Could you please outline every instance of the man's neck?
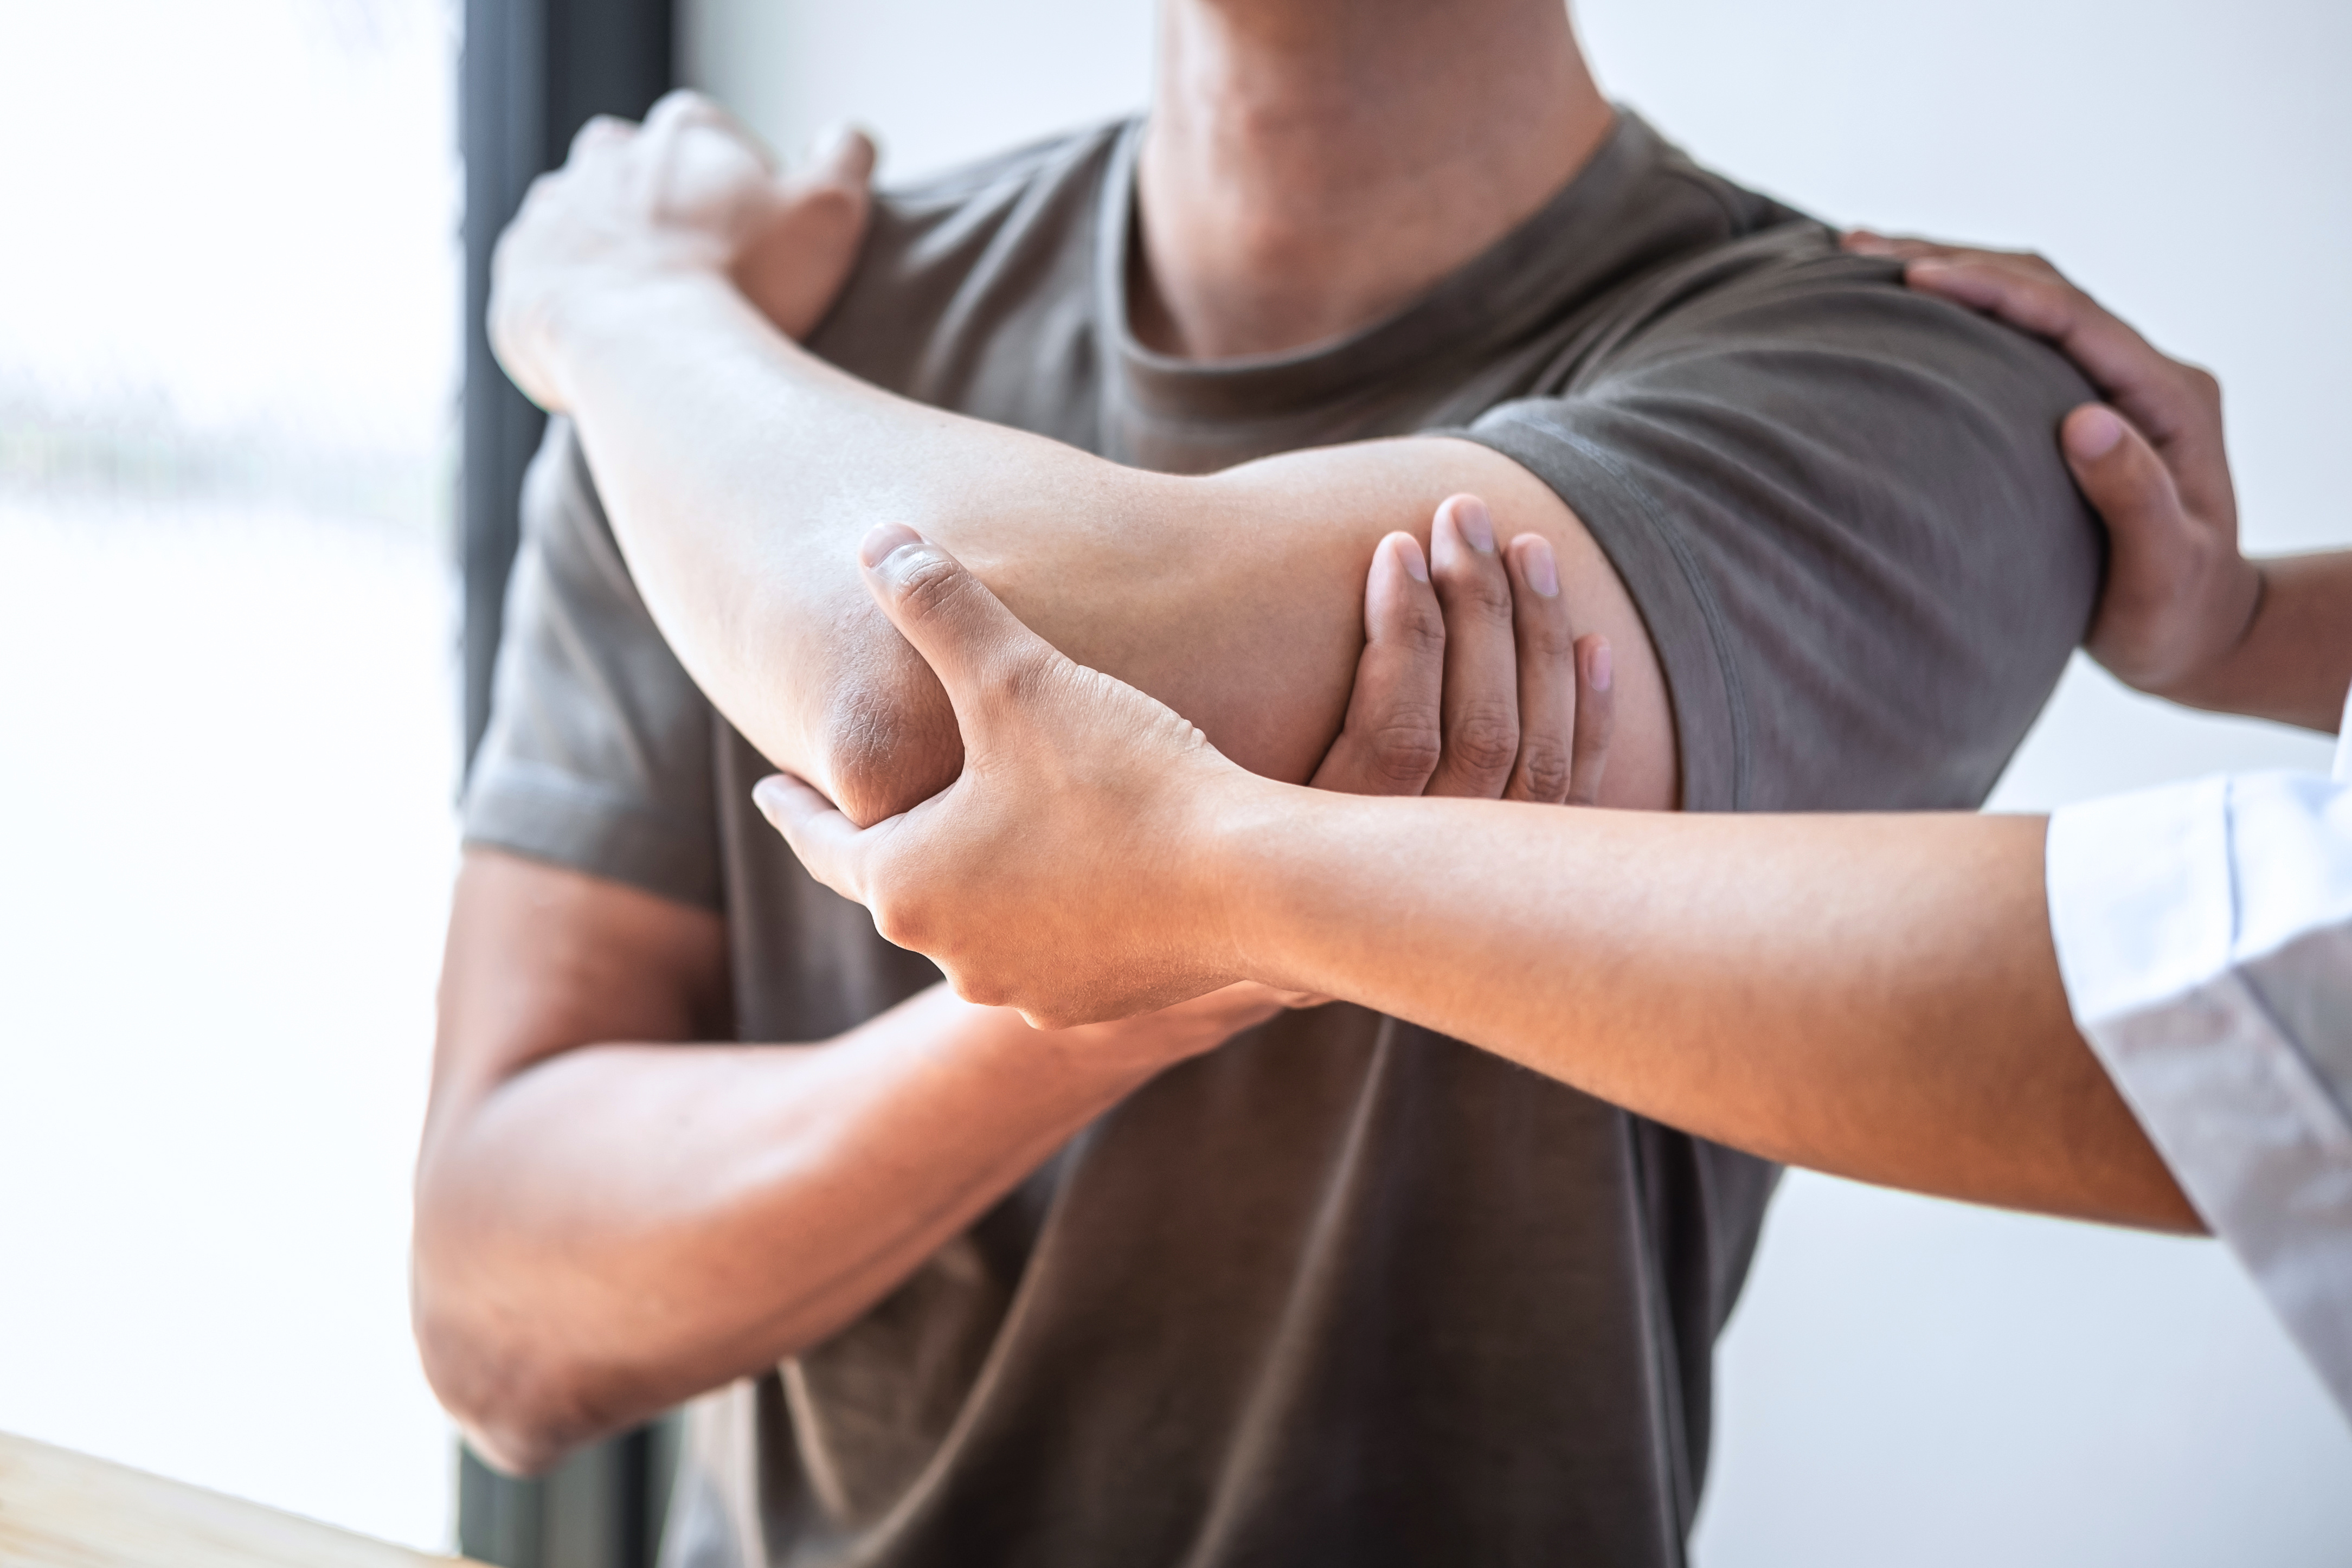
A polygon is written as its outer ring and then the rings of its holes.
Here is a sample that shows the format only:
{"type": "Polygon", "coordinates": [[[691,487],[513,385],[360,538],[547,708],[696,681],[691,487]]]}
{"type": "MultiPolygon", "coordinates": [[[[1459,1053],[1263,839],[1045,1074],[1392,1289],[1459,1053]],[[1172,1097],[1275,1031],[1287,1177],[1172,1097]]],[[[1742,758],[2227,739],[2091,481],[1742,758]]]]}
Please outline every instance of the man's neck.
{"type": "Polygon", "coordinates": [[[1131,275],[1133,328],[1149,346],[1200,360],[1274,353],[1339,337],[1384,318],[1501,237],[1559,189],[1598,148],[1614,121],[1579,51],[1562,0],[1165,0],[1155,98],[1138,175],[1142,244],[1131,275]]]}

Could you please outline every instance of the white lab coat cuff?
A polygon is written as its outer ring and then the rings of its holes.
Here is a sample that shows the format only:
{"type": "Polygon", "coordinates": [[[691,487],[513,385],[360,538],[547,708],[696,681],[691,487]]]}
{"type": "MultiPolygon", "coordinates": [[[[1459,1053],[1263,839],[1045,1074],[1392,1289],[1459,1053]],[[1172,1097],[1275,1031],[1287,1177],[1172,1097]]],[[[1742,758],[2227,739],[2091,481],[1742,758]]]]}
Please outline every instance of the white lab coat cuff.
{"type": "Polygon", "coordinates": [[[2311,976],[2352,973],[2352,928],[2341,923],[2341,851],[2328,842],[2343,804],[2324,780],[2273,775],[2195,782],[2067,808],[2051,820],[2045,871],[2053,937],[2075,1021],[2194,1206],[2245,1265],[2344,1407],[2352,1411],[2352,1122],[2326,1068],[2338,1052],[2341,1021],[2322,1023],[2326,1037],[2298,1041],[2296,992],[2309,993],[2311,976]]]}

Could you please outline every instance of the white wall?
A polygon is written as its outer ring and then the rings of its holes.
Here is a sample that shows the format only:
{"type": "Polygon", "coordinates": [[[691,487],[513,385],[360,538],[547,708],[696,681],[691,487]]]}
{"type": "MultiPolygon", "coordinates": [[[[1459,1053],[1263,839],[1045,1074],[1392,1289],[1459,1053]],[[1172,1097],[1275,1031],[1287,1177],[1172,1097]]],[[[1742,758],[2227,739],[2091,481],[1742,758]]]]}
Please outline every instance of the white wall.
{"type": "Polygon", "coordinates": [[[1144,0],[998,0],[976,5],[947,0],[864,0],[854,5],[812,4],[805,0],[680,0],[680,71],[688,81],[721,98],[788,156],[804,147],[819,128],[847,119],[875,132],[883,150],[883,178],[916,175],[1060,129],[1138,110],[1147,93],[1153,13],[1144,0]]]}
{"type": "MultiPolygon", "coordinates": [[[[2032,246],[2053,257],[2174,350],[2214,366],[2226,384],[2249,540],[2271,550],[2352,542],[2352,510],[2333,467],[2352,407],[2338,370],[2352,355],[2352,100],[2338,78],[2352,56],[2352,9],[2332,0],[1982,0],[1968,6],[1864,0],[1590,0],[1579,21],[1604,84],[1705,159],[1832,219],[2032,246]]],[[[1759,1272],[1723,1349],[1722,1436],[1697,1551],[1709,1568],[1853,1564],[2339,1563],[2352,1559],[2352,1435],[2218,1248],[1950,1206],[1798,1175],[1778,1203],[1759,1272]]],[[[880,132],[887,179],[1143,103],[1151,36],[1145,0],[1021,0],[988,5],[883,0],[846,8],[793,0],[685,0],[688,69],[788,150],[830,120],[853,117],[880,132]]],[[[2023,810],[2214,767],[2322,764],[2322,743],[2265,725],[2193,717],[2132,697],[2087,665],[2072,673],[2004,783],[1996,804],[2023,810]]]]}

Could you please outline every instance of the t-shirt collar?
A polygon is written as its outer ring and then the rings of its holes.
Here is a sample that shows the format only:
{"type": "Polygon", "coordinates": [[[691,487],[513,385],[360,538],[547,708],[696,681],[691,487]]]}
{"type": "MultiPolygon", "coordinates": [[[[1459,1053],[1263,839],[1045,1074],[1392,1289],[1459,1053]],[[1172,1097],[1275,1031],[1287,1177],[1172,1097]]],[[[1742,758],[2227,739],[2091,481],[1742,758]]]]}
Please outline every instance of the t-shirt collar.
{"type": "Polygon", "coordinates": [[[1096,245],[1096,289],[1106,374],[1119,401],[1147,418],[1221,421],[1293,414],[1399,375],[1427,372],[1436,362],[1481,359],[1530,331],[1568,300],[1583,296],[1620,268],[1640,226],[1611,222],[1666,153],[1667,145],[1639,116],[1621,107],[1609,138],[1546,204],[1503,237],[1389,318],[1345,337],[1282,353],[1215,361],[1192,361],[1154,352],[1132,335],[1127,292],[1138,161],[1146,122],[1139,118],[1124,128],[1106,166],[1096,245]]]}

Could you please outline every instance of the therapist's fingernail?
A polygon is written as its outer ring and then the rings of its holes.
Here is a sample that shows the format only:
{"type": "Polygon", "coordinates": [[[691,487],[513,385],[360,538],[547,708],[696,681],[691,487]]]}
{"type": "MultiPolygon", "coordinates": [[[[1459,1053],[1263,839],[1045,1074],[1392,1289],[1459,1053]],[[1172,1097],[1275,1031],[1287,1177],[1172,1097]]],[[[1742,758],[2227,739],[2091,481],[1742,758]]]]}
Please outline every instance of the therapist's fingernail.
{"type": "Polygon", "coordinates": [[[2089,405],[2067,422],[2064,430],[2065,444],[2070,454],[2082,461],[2095,461],[2112,452],[2124,437],[2124,425],[2119,416],[2105,406],[2089,405]]]}
{"type": "Polygon", "coordinates": [[[789,792],[781,775],[768,775],[755,784],[751,793],[754,805],[772,824],[776,823],[789,792]]]}
{"type": "Polygon", "coordinates": [[[913,529],[899,523],[878,524],[869,531],[860,545],[858,557],[866,568],[877,567],[893,552],[910,544],[923,543],[921,536],[913,529]]]}
{"type": "Polygon", "coordinates": [[[1492,519],[1484,502],[1476,497],[1456,498],[1454,507],[1455,523],[1466,542],[1480,553],[1493,553],[1495,546],[1492,519]]]}
{"type": "Polygon", "coordinates": [[[1430,580],[1426,559],[1417,540],[1410,534],[1400,534],[1398,538],[1397,553],[1406,572],[1415,582],[1425,584],[1430,580]]]}
{"type": "Polygon", "coordinates": [[[1526,552],[1525,567],[1528,582],[1538,594],[1547,598],[1556,598],[1559,591],[1556,558],[1549,542],[1540,536],[1531,536],[1526,552]]]}

